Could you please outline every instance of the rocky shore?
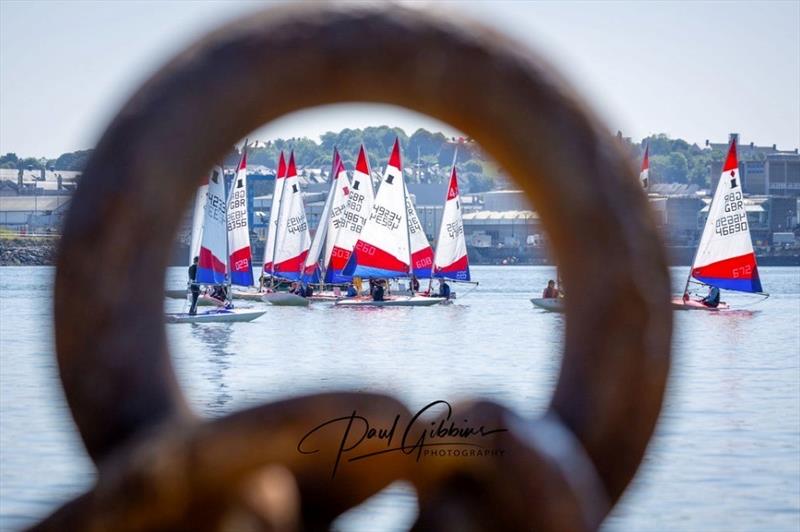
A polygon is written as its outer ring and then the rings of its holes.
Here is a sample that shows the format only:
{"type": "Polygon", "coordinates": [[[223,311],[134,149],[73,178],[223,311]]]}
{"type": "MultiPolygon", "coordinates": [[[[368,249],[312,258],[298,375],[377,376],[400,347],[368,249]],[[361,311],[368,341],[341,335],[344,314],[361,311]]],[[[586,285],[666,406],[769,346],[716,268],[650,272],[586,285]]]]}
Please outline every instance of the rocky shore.
{"type": "Polygon", "coordinates": [[[17,266],[54,265],[58,238],[4,238],[0,240],[0,266],[17,266]]]}

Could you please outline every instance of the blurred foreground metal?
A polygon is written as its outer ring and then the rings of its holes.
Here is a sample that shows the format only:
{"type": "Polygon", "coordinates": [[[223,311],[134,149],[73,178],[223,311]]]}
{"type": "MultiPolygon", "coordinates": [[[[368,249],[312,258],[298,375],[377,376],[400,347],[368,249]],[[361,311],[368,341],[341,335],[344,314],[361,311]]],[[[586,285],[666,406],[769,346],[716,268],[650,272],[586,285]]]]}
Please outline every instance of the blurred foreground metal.
{"type": "MultiPolygon", "coordinates": [[[[85,172],[65,226],[58,263],[55,306],[58,361],[66,396],[87,450],[99,470],[94,489],[61,508],[36,527],[41,530],[265,530],[326,529],[336,517],[398,479],[410,480],[418,491],[420,511],[415,530],[593,530],[599,526],[636,472],[658,417],[668,371],[671,324],[669,282],[664,253],[638,181],[624,153],[550,67],[518,43],[477,24],[394,6],[309,6],[272,8],[217,30],[170,62],[134,95],[105,132],[85,172]],[[349,464],[331,479],[330,453],[300,454],[296,447],[303,434],[321,421],[356,410],[378,424],[391,424],[394,414],[411,415],[395,398],[379,394],[329,393],[269,404],[209,422],[192,414],[177,384],[166,344],[161,287],[173,234],[201,176],[244,134],[288,112],[322,104],[350,101],[382,102],[410,108],[452,124],[478,141],[526,190],[550,235],[570,295],[563,367],[549,412],[539,420],[525,419],[494,403],[457,404],[456,416],[509,429],[492,436],[492,444],[505,449],[504,456],[480,461],[454,457],[417,464],[412,457],[396,453],[349,464]],[[92,293],[83,305],[74,305],[73,293],[92,293]]],[[[341,442],[332,438],[317,447],[336,450],[341,442]]],[[[380,451],[379,441],[364,446],[380,451]]]]}

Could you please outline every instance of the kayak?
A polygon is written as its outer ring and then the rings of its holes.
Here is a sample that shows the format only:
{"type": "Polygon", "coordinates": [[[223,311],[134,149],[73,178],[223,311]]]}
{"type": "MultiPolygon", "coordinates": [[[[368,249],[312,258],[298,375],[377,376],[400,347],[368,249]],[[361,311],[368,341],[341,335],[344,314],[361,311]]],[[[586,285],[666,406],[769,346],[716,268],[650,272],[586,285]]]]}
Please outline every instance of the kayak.
{"type": "Polygon", "coordinates": [[[448,299],[441,297],[419,296],[390,296],[382,301],[375,301],[370,298],[347,298],[339,300],[335,304],[336,306],[351,307],[377,307],[400,306],[431,306],[444,303],[448,299]]]}
{"type": "Polygon", "coordinates": [[[720,302],[717,307],[709,307],[705,305],[699,300],[690,299],[684,301],[682,297],[674,297],[671,302],[673,310],[698,310],[711,311],[730,310],[730,306],[724,302],[720,302]]]}
{"type": "Polygon", "coordinates": [[[563,298],[533,298],[529,301],[535,306],[548,311],[555,312],[564,312],[565,308],[563,298]]]}
{"type": "Polygon", "coordinates": [[[230,322],[248,322],[256,319],[265,314],[266,310],[238,309],[214,309],[192,315],[185,313],[166,313],[166,321],[169,323],[207,323],[230,322]]]}
{"type": "Polygon", "coordinates": [[[276,306],[286,306],[307,307],[310,303],[309,299],[300,296],[295,294],[284,292],[270,292],[262,295],[262,300],[276,306]]]}

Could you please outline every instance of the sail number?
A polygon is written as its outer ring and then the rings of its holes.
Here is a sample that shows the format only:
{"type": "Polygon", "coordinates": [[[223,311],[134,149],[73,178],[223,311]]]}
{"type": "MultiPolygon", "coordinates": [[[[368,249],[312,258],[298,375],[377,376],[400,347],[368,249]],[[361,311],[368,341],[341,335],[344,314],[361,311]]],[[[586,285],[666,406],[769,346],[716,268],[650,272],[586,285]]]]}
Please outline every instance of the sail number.
{"type": "Polygon", "coordinates": [[[716,220],[715,229],[716,234],[723,236],[727,236],[748,230],[747,219],[745,212],[732,215],[721,216],[716,220]]]}
{"type": "Polygon", "coordinates": [[[742,196],[741,192],[737,191],[726,194],[724,197],[724,210],[726,213],[744,209],[743,205],[742,196]]]}
{"type": "Polygon", "coordinates": [[[387,209],[383,206],[376,206],[373,210],[370,216],[370,220],[374,220],[378,224],[386,227],[391,230],[395,230],[399,227],[403,217],[399,214],[387,209]]]}
{"type": "Polygon", "coordinates": [[[375,254],[376,250],[375,246],[373,246],[363,241],[358,240],[356,247],[356,250],[360,251],[365,254],[371,256],[375,254]]]}
{"type": "Polygon", "coordinates": [[[462,234],[463,234],[463,223],[459,220],[454,222],[446,224],[446,230],[450,239],[454,238],[462,234]]]}
{"type": "Polygon", "coordinates": [[[750,278],[752,271],[752,265],[746,265],[739,267],[731,269],[733,279],[734,278],[738,278],[743,276],[750,278]]]}

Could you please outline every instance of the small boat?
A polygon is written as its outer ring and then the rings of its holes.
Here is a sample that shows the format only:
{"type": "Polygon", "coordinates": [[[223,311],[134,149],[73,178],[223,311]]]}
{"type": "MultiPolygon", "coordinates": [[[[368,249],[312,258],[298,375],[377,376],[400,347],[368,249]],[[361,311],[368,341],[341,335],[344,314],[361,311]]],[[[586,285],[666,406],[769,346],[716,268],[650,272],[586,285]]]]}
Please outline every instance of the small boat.
{"type": "Polygon", "coordinates": [[[672,308],[679,310],[708,310],[713,311],[730,310],[729,305],[721,302],[716,307],[708,306],[700,299],[689,296],[689,285],[694,277],[696,284],[722,289],[756,294],[768,297],[762,290],[744,202],[739,172],[736,142],[732,139],[716,190],[708,207],[708,215],[682,295],[672,299],[672,308]]]}
{"type": "Polygon", "coordinates": [[[414,295],[416,296],[390,296],[381,301],[375,301],[371,298],[347,298],[336,301],[335,305],[343,307],[389,307],[394,306],[411,307],[415,306],[424,307],[445,303],[447,299],[442,297],[414,295]]]}
{"type": "Polygon", "coordinates": [[[261,302],[264,294],[265,293],[254,290],[241,290],[233,289],[231,292],[232,298],[239,300],[254,301],[261,302]]]}
{"type": "Polygon", "coordinates": [[[310,300],[296,294],[285,292],[270,292],[262,295],[262,301],[269,303],[276,306],[285,306],[306,307],[310,305],[310,300]]]}
{"type": "Polygon", "coordinates": [[[564,302],[564,298],[532,298],[530,300],[533,305],[537,307],[548,311],[555,312],[565,312],[564,302]]]}
{"type": "Polygon", "coordinates": [[[214,309],[192,315],[188,313],[167,313],[165,316],[167,323],[213,323],[236,322],[249,322],[254,320],[265,314],[266,310],[244,309],[214,309]]]}

